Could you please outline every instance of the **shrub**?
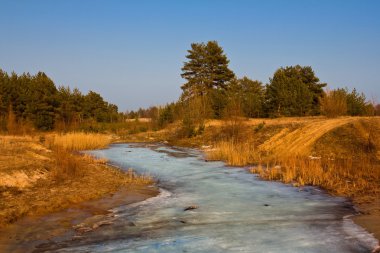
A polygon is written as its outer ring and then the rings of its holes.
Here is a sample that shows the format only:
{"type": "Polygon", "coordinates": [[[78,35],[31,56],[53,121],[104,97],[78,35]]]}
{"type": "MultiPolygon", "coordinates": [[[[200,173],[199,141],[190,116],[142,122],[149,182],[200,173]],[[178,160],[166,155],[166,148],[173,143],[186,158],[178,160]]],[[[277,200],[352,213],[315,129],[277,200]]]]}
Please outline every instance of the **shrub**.
{"type": "Polygon", "coordinates": [[[346,115],[347,111],[347,94],[346,90],[342,89],[335,89],[337,90],[327,91],[323,98],[321,100],[321,110],[324,115],[328,117],[335,117],[339,116],[346,115]]]}

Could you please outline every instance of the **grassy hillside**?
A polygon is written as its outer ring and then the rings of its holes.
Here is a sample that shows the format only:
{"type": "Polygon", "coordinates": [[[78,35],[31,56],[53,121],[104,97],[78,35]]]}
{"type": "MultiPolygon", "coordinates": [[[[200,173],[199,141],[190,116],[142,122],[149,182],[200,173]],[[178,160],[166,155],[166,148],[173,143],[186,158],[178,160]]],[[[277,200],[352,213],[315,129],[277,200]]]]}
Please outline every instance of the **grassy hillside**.
{"type": "Polygon", "coordinates": [[[34,137],[28,136],[21,137],[11,136],[0,136],[0,227],[13,222],[26,215],[39,215],[59,210],[80,202],[101,197],[108,193],[112,193],[123,187],[133,187],[137,185],[144,185],[152,183],[152,178],[145,176],[138,176],[132,171],[125,173],[115,168],[105,165],[106,160],[100,160],[87,156],[74,155],[70,150],[87,149],[105,147],[111,140],[109,136],[96,134],[77,134],[61,135],[49,134],[51,135],[34,137]]]}

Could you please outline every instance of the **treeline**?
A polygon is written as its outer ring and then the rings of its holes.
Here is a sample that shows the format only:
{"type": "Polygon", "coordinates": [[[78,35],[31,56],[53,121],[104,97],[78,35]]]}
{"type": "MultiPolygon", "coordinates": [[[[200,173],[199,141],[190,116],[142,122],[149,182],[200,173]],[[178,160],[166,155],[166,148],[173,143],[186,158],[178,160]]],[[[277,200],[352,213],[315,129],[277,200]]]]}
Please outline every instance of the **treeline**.
{"type": "Polygon", "coordinates": [[[324,115],[331,117],[347,115],[352,116],[362,116],[380,114],[380,107],[368,101],[363,93],[358,93],[355,88],[351,91],[346,88],[326,91],[327,84],[321,82],[311,67],[298,65],[279,68],[269,80],[267,84],[246,77],[238,78],[228,66],[229,61],[223,50],[216,41],[210,41],[206,43],[193,43],[186,57],[188,60],[183,64],[181,76],[187,81],[181,88],[183,92],[179,100],[175,103],[169,104],[162,108],[154,107],[128,113],[127,117],[150,117],[161,126],[179,119],[183,121],[184,128],[192,129],[189,134],[196,132],[197,128],[202,129],[203,120],[212,118],[221,119],[230,119],[234,117],[268,117],[311,116],[324,115]]]}
{"type": "Polygon", "coordinates": [[[356,89],[350,90],[341,88],[333,90],[326,90],[327,84],[321,82],[311,67],[298,65],[278,68],[266,84],[246,77],[238,78],[229,67],[229,61],[223,50],[216,41],[210,41],[206,43],[193,43],[186,56],[187,60],[182,67],[182,76],[186,81],[182,86],[182,93],[178,101],[164,106],[155,106],[145,109],[123,113],[118,113],[117,106],[106,102],[99,94],[92,91],[85,95],[77,89],[61,86],[57,88],[51,79],[42,71],[33,76],[28,73],[18,75],[14,73],[8,74],[0,69],[0,131],[14,132],[34,128],[40,130],[74,130],[81,126],[88,126],[88,130],[93,130],[95,123],[104,123],[125,122],[125,119],[149,118],[150,129],[159,129],[176,120],[182,121],[183,135],[190,136],[196,134],[204,129],[204,120],[209,119],[226,119],[272,117],[309,116],[325,115],[331,117],[348,115],[353,116],[380,115],[380,106],[368,101],[363,93],[359,93],[356,89]]]}
{"type": "MultiPolygon", "coordinates": [[[[221,48],[216,41],[211,41],[205,44],[203,43],[196,43],[192,44],[187,56],[188,61],[184,63],[182,70],[182,75],[187,81],[182,87],[183,93],[181,97],[182,102],[190,101],[200,97],[204,102],[204,109],[209,109],[211,114],[207,115],[216,118],[223,117],[223,113],[227,111],[232,110],[246,117],[269,117],[292,116],[310,116],[319,115],[323,113],[321,105],[326,95],[324,88],[328,85],[325,83],[321,83],[310,66],[298,66],[300,65],[279,68],[270,79],[268,84],[264,85],[260,81],[251,80],[246,77],[238,79],[233,72],[228,66],[229,61],[221,48]]],[[[346,95],[347,110],[345,114],[354,116],[371,114],[373,111],[373,105],[367,102],[364,94],[358,94],[355,90],[351,92],[347,90],[338,89],[346,95]]]]}
{"type": "Polygon", "coordinates": [[[53,81],[44,73],[40,72],[35,75],[27,73],[19,75],[15,73],[9,74],[0,69],[0,127],[2,131],[7,131],[10,133],[16,133],[32,129],[45,130],[50,130],[55,129],[62,130],[73,129],[84,123],[99,122],[109,122],[116,121],[119,117],[117,106],[106,102],[98,93],[91,91],[84,96],[77,88],[72,90],[68,87],[61,86],[57,88],[53,81]]]}

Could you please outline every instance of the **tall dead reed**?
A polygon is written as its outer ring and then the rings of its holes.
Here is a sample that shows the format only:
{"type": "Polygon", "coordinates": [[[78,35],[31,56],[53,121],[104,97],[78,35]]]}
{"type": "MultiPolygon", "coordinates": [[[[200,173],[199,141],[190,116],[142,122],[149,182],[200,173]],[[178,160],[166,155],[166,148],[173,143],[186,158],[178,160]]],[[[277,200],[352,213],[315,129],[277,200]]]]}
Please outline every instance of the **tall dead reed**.
{"type": "Polygon", "coordinates": [[[319,186],[334,194],[351,197],[362,196],[374,196],[380,194],[380,166],[368,158],[364,157],[357,160],[347,159],[338,159],[334,160],[324,159],[311,159],[307,157],[293,157],[280,160],[277,164],[266,166],[261,165],[251,168],[251,173],[258,173],[261,178],[268,180],[277,180],[299,186],[308,185],[319,186]]]}
{"type": "Polygon", "coordinates": [[[64,179],[76,177],[81,177],[83,176],[85,172],[84,167],[86,166],[85,162],[81,159],[81,157],[73,154],[66,150],[62,149],[58,149],[55,153],[55,160],[54,158],[55,165],[55,169],[53,173],[54,178],[59,179],[64,179]]]}
{"type": "Polygon", "coordinates": [[[87,150],[94,149],[98,149],[107,147],[111,142],[111,136],[104,134],[88,133],[76,132],[75,133],[71,133],[51,136],[49,143],[50,148],[55,148],[55,147],[70,151],[87,150]]]}
{"type": "Polygon", "coordinates": [[[239,142],[231,140],[227,141],[221,141],[216,143],[213,147],[213,149],[206,150],[206,156],[208,160],[220,160],[225,161],[228,165],[237,166],[242,166],[246,165],[250,163],[254,160],[254,147],[252,143],[246,142],[239,142]]]}

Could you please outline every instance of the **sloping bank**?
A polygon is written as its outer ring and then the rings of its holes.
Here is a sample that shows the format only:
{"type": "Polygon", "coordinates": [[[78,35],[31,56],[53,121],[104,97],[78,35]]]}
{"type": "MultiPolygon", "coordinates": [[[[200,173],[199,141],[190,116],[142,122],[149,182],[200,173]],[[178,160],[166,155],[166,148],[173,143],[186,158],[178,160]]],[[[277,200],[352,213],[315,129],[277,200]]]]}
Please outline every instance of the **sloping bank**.
{"type": "MultiPolygon", "coordinates": [[[[17,234],[17,225],[11,225],[17,222],[22,224],[22,219],[39,216],[62,210],[69,207],[85,210],[86,216],[106,213],[109,208],[118,204],[136,202],[157,195],[158,191],[152,186],[153,182],[149,176],[137,175],[132,171],[126,173],[116,168],[106,165],[104,160],[98,160],[91,157],[73,153],[74,150],[79,150],[101,148],[107,146],[111,140],[107,135],[72,134],[61,136],[57,135],[26,137],[0,136],[0,241],[4,246],[4,240],[12,239],[11,231],[17,234]],[[102,202],[95,202],[98,198],[109,199],[102,202]],[[94,200],[93,204],[89,204],[88,200],[94,200]],[[83,202],[88,203],[81,206],[83,202]]],[[[18,235],[17,240],[23,240],[22,235],[18,235]]]]}

